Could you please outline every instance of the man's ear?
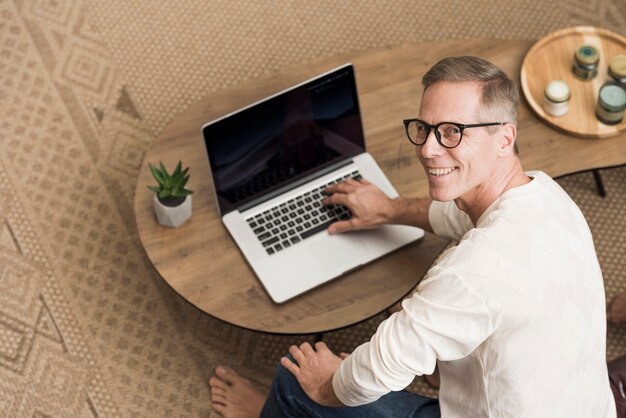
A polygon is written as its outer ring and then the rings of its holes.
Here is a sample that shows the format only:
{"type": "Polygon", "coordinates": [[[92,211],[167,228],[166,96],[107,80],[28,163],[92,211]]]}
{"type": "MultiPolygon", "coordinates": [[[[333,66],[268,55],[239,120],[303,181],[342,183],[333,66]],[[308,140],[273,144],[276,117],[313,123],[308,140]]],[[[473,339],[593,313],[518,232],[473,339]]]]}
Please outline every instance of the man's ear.
{"type": "Polygon", "coordinates": [[[502,127],[500,138],[500,146],[499,155],[504,156],[515,153],[514,148],[515,143],[517,135],[517,131],[515,125],[508,123],[502,127]]]}

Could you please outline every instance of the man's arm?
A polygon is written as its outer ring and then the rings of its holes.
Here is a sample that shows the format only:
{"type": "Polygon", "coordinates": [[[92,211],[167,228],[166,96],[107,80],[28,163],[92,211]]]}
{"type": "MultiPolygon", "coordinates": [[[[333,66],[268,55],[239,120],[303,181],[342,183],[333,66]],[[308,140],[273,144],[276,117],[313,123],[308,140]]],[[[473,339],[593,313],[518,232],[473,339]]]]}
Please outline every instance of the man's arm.
{"type": "Polygon", "coordinates": [[[403,310],[394,314],[380,324],[371,340],[357,347],[335,372],[333,378],[333,389],[336,397],[346,406],[357,406],[372,402],[389,392],[404,389],[418,375],[433,373],[437,360],[448,361],[464,358],[472,352],[493,333],[494,325],[490,312],[481,294],[464,279],[463,275],[447,267],[438,269],[422,282],[418,292],[403,302],[403,310]]]}
{"type": "Polygon", "coordinates": [[[412,199],[400,197],[391,199],[377,187],[364,179],[358,181],[349,179],[344,182],[327,188],[326,192],[329,196],[322,202],[326,205],[342,205],[347,207],[351,210],[353,217],[349,220],[336,222],[330,225],[328,230],[331,234],[358,229],[369,229],[378,227],[385,224],[399,224],[419,227],[432,233],[432,229],[428,217],[428,211],[431,202],[431,198],[424,198],[412,199]]]}

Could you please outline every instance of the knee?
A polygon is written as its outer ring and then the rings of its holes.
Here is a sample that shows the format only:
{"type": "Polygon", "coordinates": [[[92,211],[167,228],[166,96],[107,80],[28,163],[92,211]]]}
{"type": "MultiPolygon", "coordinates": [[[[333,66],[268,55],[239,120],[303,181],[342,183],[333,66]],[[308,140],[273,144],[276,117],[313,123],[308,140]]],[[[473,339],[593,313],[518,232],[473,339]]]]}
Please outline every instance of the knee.
{"type": "MultiPolygon", "coordinates": [[[[299,395],[302,390],[298,381],[290,371],[285,368],[282,364],[278,363],[274,377],[274,381],[272,385],[273,389],[281,396],[286,396],[290,397],[299,395]]],[[[287,358],[297,364],[297,363],[289,353],[287,358]]]]}
{"type": "MultiPolygon", "coordinates": [[[[310,401],[297,380],[288,369],[279,364],[277,368],[271,390],[266,407],[268,411],[272,411],[272,414],[262,416],[270,416],[274,417],[279,416],[283,417],[302,416],[311,416],[310,412],[306,412],[311,408],[310,401]],[[280,411],[280,414],[275,411],[280,411]]],[[[289,354],[287,358],[297,364],[289,354]]]]}

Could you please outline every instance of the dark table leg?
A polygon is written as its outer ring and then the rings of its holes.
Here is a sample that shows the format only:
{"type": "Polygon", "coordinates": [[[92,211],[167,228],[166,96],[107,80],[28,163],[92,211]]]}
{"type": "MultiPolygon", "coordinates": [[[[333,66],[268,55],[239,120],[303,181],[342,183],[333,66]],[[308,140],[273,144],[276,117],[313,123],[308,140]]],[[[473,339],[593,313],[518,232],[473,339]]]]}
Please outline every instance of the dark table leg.
{"type": "Polygon", "coordinates": [[[594,169],[592,172],[595,181],[599,196],[604,197],[606,196],[606,192],[603,183],[602,179],[598,170],[594,169]]]}

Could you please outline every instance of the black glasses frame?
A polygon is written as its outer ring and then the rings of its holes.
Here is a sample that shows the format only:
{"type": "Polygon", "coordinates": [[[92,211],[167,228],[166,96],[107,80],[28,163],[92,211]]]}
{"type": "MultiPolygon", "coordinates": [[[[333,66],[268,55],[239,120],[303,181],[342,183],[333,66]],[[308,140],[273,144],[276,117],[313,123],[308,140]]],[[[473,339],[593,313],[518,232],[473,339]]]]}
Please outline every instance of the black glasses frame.
{"type": "Polygon", "coordinates": [[[407,119],[403,120],[407,137],[411,143],[417,146],[423,145],[426,141],[432,129],[434,129],[435,137],[438,143],[442,146],[449,149],[457,147],[460,143],[463,137],[463,130],[470,128],[483,127],[500,125],[501,126],[506,125],[507,122],[497,122],[473,124],[464,124],[445,121],[435,125],[431,125],[419,119],[414,118],[412,119],[407,119]],[[450,124],[459,128],[460,134],[459,140],[457,144],[453,146],[447,146],[442,143],[441,134],[438,129],[441,125],[450,124]],[[424,141],[417,143],[411,137],[408,130],[409,125],[414,122],[418,122],[424,125],[427,129],[427,133],[424,141]]]}

